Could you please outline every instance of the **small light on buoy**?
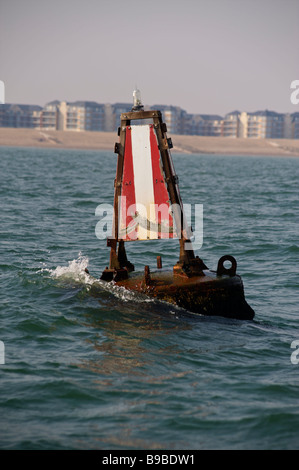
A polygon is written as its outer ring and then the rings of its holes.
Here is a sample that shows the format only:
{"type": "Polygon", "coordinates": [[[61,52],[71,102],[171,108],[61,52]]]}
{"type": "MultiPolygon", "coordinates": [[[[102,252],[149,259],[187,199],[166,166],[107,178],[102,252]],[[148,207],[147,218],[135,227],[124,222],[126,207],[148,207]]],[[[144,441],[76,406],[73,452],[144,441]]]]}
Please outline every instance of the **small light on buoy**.
{"type": "Polygon", "coordinates": [[[133,110],[139,110],[143,108],[143,106],[141,100],[141,95],[140,90],[136,87],[134,91],[133,92],[133,110]]]}

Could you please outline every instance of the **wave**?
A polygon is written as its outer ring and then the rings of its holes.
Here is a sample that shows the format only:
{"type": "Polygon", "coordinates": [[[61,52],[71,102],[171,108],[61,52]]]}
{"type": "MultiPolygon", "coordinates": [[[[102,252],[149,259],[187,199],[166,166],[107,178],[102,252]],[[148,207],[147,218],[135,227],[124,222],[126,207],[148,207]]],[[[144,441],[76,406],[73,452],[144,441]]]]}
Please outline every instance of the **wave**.
{"type": "Polygon", "coordinates": [[[45,268],[40,269],[39,272],[41,273],[45,272],[49,274],[51,278],[63,280],[71,280],[82,283],[86,284],[90,284],[90,277],[87,271],[86,272],[89,261],[89,259],[87,256],[83,256],[81,252],[79,252],[78,257],[79,258],[69,261],[67,266],[57,266],[55,269],[45,268]]]}
{"type": "Polygon", "coordinates": [[[64,283],[80,284],[92,295],[102,295],[106,292],[111,294],[124,302],[151,302],[155,301],[144,294],[128,290],[124,287],[118,286],[113,282],[109,282],[103,281],[90,275],[88,271],[89,258],[80,252],[79,251],[78,258],[72,260],[65,266],[58,266],[53,269],[47,268],[43,268],[38,271],[40,273],[48,273],[52,279],[58,280],[64,283]]]}

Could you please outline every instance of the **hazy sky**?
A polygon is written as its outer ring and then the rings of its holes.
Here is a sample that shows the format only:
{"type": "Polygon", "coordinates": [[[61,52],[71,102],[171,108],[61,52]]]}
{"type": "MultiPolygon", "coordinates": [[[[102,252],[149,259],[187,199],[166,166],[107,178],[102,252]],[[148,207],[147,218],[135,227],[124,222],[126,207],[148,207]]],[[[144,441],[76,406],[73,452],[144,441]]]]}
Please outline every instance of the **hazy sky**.
{"type": "Polygon", "coordinates": [[[54,99],[70,101],[81,100],[92,100],[102,103],[131,102],[133,90],[136,83],[141,91],[143,104],[171,104],[179,106],[191,113],[216,113],[222,115],[233,110],[250,111],[268,109],[280,112],[299,112],[299,105],[292,105],[290,99],[290,83],[299,77],[299,0],[83,0],[0,0],[0,79],[5,82],[6,103],[43,104],[54,99]]]}

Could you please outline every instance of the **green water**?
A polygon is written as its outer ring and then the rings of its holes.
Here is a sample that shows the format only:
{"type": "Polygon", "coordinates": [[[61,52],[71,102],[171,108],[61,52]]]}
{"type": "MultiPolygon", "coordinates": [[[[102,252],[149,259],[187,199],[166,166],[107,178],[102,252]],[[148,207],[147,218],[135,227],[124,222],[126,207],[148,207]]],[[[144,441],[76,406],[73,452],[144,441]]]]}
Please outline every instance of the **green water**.
{"type": "MultiPolygon", "coordinates": [[[[0,449],[297,449],[299,420],[299,364],[291,363],[292,341],[299,339],[298,284],[298,186],[299,160],[290,158],[173,155],[184,204],[203,204],[204,218],[203,246],[197,253],[211,269],[216,269],[219,257],[227,253],[235,256],[244,283],[246,299],[256,313],[254,321],[243,321],[198,316],[115,288],[105,287],[98,299],[91,295],[85,267],[98,278],[110,259],[106,242],[95,237],[96,206],[112,202],[117,157],[111,152],[31,149],[1,147],[0,151],[1,243],[0,340],[5,344],[5,364],[0,364],[1,395],[0,449]]],[[[163,266],[177,262],[178,246],[175,240],[128,244],[128,258],[141,270],[145,264],[155,265],[157,252],[163,256],[163,266]]]]}

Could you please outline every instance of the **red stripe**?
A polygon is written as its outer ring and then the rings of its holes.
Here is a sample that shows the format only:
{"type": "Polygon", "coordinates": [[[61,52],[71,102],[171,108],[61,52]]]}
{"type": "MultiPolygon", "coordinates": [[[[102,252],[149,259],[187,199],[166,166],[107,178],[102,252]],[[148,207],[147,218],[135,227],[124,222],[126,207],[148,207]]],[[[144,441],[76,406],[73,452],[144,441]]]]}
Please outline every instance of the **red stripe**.
{"type": "MultiPolygon", "coordinates": [[[[158,147],[157,140],[153,127],[154,126],[150,126],[150,141],[151,149],[152,171],[153,185],[155,204],[159,206],[163,204],[169,207],[169,197],[161,167],[160,162],[160,152],[158,147]]],[[[171,215],[169,215],[168,210],[163,210],[163,218],[160,210],[158,212],[156,207],[156,217],[159,223],[167,224],[169,227],[173,228],[173,220],[171,215]]],[[[158,233],[161,238],[172,238],[174,234],[163,231],[158,233]]]]}
{"type": "MultiPolygon", "coordinates": [[[[124,200],[122,200],[121,213],[122,221],[125,221],[127,227],[133,219],[128,213],[128,208],[130,208],[130,213],[133,211],[135,214],[136,205],[135,194],[134,175],[133,162],[132,149],[131,128],[127,125],[126,132],[126,136],[124,156],[123,178],[121,195],[126,197],[125,204],[123,204],[124,200]]],[[[130,236],[123,237],[124,240],[130,240],[134,239],[134,235],[131,234],[130,236]]]]}

